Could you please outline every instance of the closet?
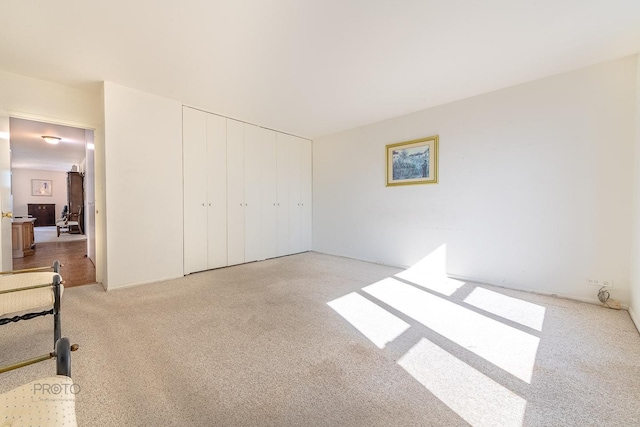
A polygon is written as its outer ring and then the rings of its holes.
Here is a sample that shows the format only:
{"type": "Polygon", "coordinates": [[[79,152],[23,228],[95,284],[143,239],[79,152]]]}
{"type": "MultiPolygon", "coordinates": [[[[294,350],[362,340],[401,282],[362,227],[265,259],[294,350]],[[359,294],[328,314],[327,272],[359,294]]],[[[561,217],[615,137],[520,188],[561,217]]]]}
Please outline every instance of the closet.
{"type": "Polygon", "coordinates": [[[227,159],[229,167],[228,176],[228,244],[229,265],[233,265],[276,257],[276,132],[253,125],[228,119],[228,129],[230,129],[227,140],[228,155],[227,159]]]}
{"type": "Polygon", "coordinates": [[[190,108],[183,107],[184,232],[184,274],[265,259],[311,250],[311,141],[190,108]]]}
{"type": "Polygon", "coordinates": [[[226,150],[227,124],[225,118],[189,108],[183,108],[183,145],[184,225],[184,274],[227,266],[227,235],[226,150]]]}
{"type": "Polygon", "coordinates": [[[312,174],[311,163],[312,159],[311,146],[311,141],[285,134],[278,133],[277,140],[277,255],[282,256],[311,250],[312,174]]]}

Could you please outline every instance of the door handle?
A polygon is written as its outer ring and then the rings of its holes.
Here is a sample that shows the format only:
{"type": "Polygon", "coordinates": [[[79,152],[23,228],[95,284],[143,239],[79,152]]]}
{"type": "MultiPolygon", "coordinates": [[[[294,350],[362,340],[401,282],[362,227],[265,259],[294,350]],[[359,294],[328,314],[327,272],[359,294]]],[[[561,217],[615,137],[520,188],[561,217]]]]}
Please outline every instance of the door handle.
{"type": "Polygon", "coordinates": [[[2,218],[13,218],[13,216],[12,212],[2,212],[2,218]]]}

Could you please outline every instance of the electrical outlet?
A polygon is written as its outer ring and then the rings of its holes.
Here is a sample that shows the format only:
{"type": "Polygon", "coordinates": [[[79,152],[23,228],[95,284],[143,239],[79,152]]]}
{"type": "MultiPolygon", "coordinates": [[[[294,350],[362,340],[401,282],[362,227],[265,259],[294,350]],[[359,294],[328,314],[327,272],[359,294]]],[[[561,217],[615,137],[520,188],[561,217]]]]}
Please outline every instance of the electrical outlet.
{"type": "Polygon", "coordinates": [[[614,283],[613,284],[613,280],[606,279],[606,280],[594,278],[586,278],[585,281],[586,284],[601,287],[605,287],[612,288],[614,283]]]}

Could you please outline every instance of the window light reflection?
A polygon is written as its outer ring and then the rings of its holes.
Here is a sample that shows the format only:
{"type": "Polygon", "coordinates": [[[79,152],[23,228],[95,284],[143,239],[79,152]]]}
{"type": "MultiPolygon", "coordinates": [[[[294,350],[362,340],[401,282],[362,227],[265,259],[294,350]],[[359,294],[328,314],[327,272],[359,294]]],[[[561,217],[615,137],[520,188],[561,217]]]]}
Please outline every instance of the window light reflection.
{"type": "Polygon", "coordinates": [[[446,245],[443,244],[409,268],[396,275],[396,277],[447,296],[450,296],[466,283],[447,277],[446,270],[446,245]]]}
{"type": "Polygon", "coordinates": [[[545,314],[545,307],[515,298],[503,295],[477,286],[464,300],[464,302],[478,308],[533,329],[541,332],[545,314]]]}
{"type": "Polygon", "coordinates": [[[344,296],[326,303],[332,308],[380,349],[384,348],[386,344],[394,340],[408,329],[410,325],[367,299],[358,293],[353,292],[344,296]]]}
{"type": "Polygon", "coordinates": [[[527,401],[496,382],[428,340],[423,338],[396,362],[434,395],[462,418],[474,427],[514,426],[521,427],[523,422],[527,401]]]}
{"type": "Polygon", "coordinates": [[[419,322],[439,334],[526,382],[530,383],[539,342],[539,338],[468,309],[392,278],[388,278],[362,289],[376,298],[419,322]]]}

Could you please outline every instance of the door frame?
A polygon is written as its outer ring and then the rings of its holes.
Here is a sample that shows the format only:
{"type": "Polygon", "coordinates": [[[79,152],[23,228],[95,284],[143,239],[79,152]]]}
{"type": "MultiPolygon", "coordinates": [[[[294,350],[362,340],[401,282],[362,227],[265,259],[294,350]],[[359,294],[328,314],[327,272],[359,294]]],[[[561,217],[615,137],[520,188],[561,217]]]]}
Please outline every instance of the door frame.
{"type": "MultiPolygon", "coordinates": [[[[93,236],[95,260],[94,264],[96,269],[96,282],[104,284],[104,264],[102,258],[102,254],[106,253],[106,248],[102,249],[104,245],[102,238],[105,234],[97,231],[105,225],[103,221],[99,226],[97,217],[98,211],[97,205],[104,205],[97,200],[103,200],[104,194],[101,190],[102,186],[99,184],[105,181],[98,178],[103,176],[103,170],[99,170],[99,164],[97,150],[101,145],[103,131],[94,124],[90,124],[68,120],[53,118],[46,116],[21,112],[16,112],[0,109],[0,116],[4,116],[9,119],[14,118],[29,120],[44,123],[55,124],[93,131],[94,157],[93,165],[94,183],[94,192],[96,202],[93,214],[96,219],[94,222],[93,236]]],[[[4,232],[0,238],[2,241],[0,243],[6,245],[7,241],[6,239],[11,240],[11,234],[5,235],[4,232]]],[[[89,254],[90,239],[87,239],[87,250],[89,254]]],[[[10,142],[10,130],[9,128],[9,144],[10,142]]],[[[85,152],[86,150],[86,141],[85,139],[85,152]]]]}
{"type": "Polygon", "coordinates": [[[11,175],[10,134],[10,117],[4,114],[0,114],[0,209],[2,214],[0,218],[0,270],[7,271],[13,270],[13,253],[12,249],[13,245],[11,218],[13,214],[13,206],[11,191],[11,175]]]}

